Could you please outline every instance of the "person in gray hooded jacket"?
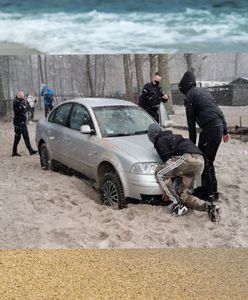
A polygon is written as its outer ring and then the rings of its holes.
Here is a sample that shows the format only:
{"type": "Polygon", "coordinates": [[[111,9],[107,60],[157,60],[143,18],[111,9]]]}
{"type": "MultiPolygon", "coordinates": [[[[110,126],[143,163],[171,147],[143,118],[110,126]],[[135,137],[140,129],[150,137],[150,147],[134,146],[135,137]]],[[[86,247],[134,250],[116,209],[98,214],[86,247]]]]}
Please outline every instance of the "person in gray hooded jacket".
{"type": "Polygon", "coordinates": [[[191,191],[194,187],[196,178],[202,175],[204,167],[204,159],[203,154],[196,145],[191,142],[190,140],[185,138],[178,134],[173,134],[170,130],[163,131],[161,127],[157,123],[149,124],[148,131],[148,138],[153,144],[159,155],[164,163],[156,169],[156,176],[161,187],[170,200],[175,203],[181,202],[188,207],[201,211],[207,211],[213,221],[216,219],[216,214],[219,214],[219,207],[214,206],[212,203],[208,203],[192,195],[191,191]],[[173,188],[172,179],[180,176],[181,182],[177,191],[173,188]]]}

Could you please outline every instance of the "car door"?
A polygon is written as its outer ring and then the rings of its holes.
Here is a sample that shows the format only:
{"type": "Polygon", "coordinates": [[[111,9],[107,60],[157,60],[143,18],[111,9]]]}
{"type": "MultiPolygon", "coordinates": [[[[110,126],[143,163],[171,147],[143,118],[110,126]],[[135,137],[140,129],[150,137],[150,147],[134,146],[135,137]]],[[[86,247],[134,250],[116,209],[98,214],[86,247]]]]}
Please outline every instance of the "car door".
{"type": "Polygon", "coordinates": [[[95,133],[95,130],[92,119],[88,110],[84,105],[78,104],[74,104],[71,111],[68,122],[68,127],[66,130],[65,135],[66,159],[70,167],[84,174],[89,178],[93,178],[94,170],[96,166],[96,157],[97,153],[96,149],[98,138],[95,133]],[[93,130],[92,134],[82,134],[80,131],[80,127],[83,125],[89,125],[93,130]]]}
{"type": "Polygon", "coordinates": [[[65,131],[67,124],[68,118],[72,105],[72,103],[66,103],[61,105],[51,113],[48,120],[47,135],[48,138],[50,151],[53,158],[54,159],[63,164],[65,164],[66,160],[65,151],[65,131]]]}

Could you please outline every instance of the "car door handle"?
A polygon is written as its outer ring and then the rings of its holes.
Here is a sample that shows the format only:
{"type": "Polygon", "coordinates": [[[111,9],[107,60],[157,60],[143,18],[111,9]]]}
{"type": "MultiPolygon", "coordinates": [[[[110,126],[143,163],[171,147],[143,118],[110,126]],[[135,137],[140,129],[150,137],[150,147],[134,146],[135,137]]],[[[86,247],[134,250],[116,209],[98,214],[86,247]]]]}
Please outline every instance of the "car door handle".
{"type": "Polygon", "coordinates": [[[48,129],[47,132],[48,136],[49,135],[53,132],[52,131],[48,129]]]}

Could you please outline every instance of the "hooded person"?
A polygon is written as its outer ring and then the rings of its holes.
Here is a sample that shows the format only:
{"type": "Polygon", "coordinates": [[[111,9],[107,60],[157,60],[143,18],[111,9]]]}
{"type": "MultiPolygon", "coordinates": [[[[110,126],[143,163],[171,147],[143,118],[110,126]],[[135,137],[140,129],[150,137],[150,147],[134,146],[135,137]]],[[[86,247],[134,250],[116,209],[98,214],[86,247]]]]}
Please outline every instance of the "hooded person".
{"type": "Polygon", "coordinates": [[[190,194],[195,184],[196,178],[202,174],[204,167],[204,160],[203,153],[198,148],[198,147],[189,140],[178,134],[173,134],[173,132],[169,130],[163,131],[161,127],[156,123],[154,123],[149,125],[147,134],[149,139],[153,144],[163,162],[164,163],[157,168],[155,174],[162,189],[168,197],[175,204],[172,211],[178,212],[185,206],[196,210],[209,212],[208,213],[214,222],[220,211],[219,208],[190,194]],[[175,178],[179,179],[180,183],[178,187],[175,190],[172,180],[175,178]]]}
{"type": "Polygon", "coordinates": [[[49,88],[47,84],[44,84],[41,90],[40,95],[43,96],[44,100],[45,113],[45,117],[47,117],[48,113],[53,109],[53,101],[54,93],[53,89],[49,88]]]}
{"type": "Polygon", "coordinates": [[[17,148],[21,138],[21,136],[23,137],[25,144],[31,156],[32,155],[37,153],[37,150],[33,150],[32,146],[31,146],[27,127],[26,123],[27,119],[27,111],[24,100],[25,97],[23,91],[19,91],[17,94],[15,99],[13,103],[14,117],[13,121],[14,123],[14,130],[15,134],[13,147],[12,152],[12,156],[14,157],[15,156],[20,157],[21,155],[17,152],[17,148]]]}
{"type": "Polygon", "coordinates": [[[203,199],[208,199],[217,200],[219,196],[217,185],[217,181],[215,173],[214,162],[222,137],[224,142],[229,142],[229,136],[227,130],[227,126],[224,115],[212,96],[206,89],[202,88],[196,87],[196,79],[194,74],[191,70],[184,73],[184,74],[178,86],[179,90],[186,96],[184,103],[186,110],[186,114],[190,139],[195,145],[197,136],[196,131],[196,125],[197,123],[201,130],[198,146],[199,148],[205,156],[205,168],[202,175],[202,186],[195,190],[195,195],[203,199]]]}

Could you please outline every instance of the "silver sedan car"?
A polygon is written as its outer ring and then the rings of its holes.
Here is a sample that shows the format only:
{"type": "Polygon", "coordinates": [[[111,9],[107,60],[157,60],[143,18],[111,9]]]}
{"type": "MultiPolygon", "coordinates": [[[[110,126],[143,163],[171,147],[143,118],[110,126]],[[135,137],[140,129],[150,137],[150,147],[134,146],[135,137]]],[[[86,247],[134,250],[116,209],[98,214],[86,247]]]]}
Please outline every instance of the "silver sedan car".
{"type": "Polygon", "coordinates": [[[106,205],[113,205],[121,208],[125,207],[129,199],[135,199],[144,202],[151,202],[157,199],[161,199],[162,192],[155,176],[155,169],[162,161],[147,136],[147,129],[150,123],[154,123],[154,119],[141,108],[135,104],[124,100],[101,98],[80,98],[63,102],[54,109],[47,118],[40,119],[36,128],[36,143],[39,151],[41,167],[45,170],[55,170],[59,165],[63,165],[83,174],[88,178],[94,181],[96,188],[100,190],[102,203],[106,205]]]}

